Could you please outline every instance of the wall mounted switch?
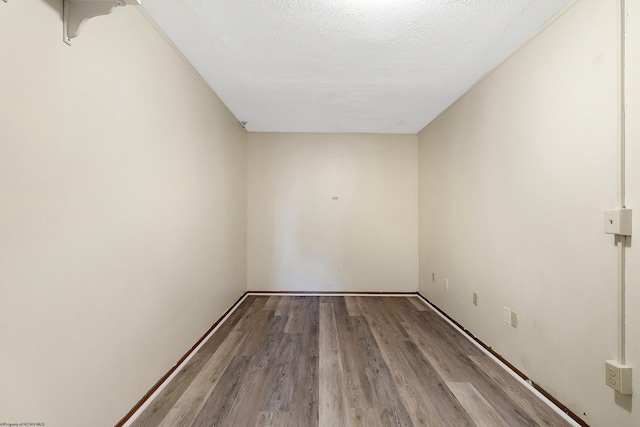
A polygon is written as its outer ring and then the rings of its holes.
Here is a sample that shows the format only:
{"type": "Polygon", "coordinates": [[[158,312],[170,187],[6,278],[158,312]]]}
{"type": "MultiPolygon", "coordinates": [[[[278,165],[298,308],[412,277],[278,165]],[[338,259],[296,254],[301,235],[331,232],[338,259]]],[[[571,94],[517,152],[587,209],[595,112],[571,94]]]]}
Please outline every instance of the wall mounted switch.
{"type": "Polygon", "coordinates": [[[613,234],[629,236],[631,235],[632,227],[632,209],[614,209],[605,211],[605,234],[613,234]]]}

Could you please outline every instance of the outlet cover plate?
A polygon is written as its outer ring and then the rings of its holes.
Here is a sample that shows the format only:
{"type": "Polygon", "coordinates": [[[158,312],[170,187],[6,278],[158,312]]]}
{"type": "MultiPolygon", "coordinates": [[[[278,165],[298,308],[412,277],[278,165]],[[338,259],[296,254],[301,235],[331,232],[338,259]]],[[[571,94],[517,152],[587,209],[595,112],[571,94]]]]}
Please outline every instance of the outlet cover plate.
{"type": "Polygon", "coordinates": [[[616,360],[606,360],[606,385],[614,389],[622,394],[632,394],[632,369],[630,366],[618,363],[616,360]]]}
{"type": "Polygon", "coordinates": [[[510,308],[506,307],[503,307],[503,319],[504,323],[511,325],[511,312],[510,308]]]}
{"type": "Polygon", "coordinates": [[[519,318],[518,313],[512,310],[510,314],[510,322],[511,326],[517,329],[519,324],[519,318]]]}

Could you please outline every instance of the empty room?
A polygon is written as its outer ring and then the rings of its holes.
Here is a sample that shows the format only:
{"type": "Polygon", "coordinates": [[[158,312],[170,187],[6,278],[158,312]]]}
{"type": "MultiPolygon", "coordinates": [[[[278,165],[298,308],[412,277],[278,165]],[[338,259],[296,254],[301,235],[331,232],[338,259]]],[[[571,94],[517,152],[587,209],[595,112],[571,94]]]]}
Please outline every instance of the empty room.
{"type": "Polygon", "coordinates": [[[508,426],[640,427],[640,379],[640,250],[632,243],[640,195],[640,3],[629,0],[1,0],[0,5],[0,267],[0,426],[508,426]]]}

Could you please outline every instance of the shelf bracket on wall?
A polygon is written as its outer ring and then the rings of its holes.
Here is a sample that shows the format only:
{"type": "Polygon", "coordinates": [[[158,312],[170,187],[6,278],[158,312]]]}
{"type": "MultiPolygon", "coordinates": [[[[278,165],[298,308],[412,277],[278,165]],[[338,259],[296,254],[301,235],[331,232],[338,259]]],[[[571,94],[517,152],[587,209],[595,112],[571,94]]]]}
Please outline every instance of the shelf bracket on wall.
{"type": "Polygon", "coordinates": [[[83,26],[88,20],[94,17],[108,14],[112,12],[115,7],[129,5],[140,5],[142,0],[63,0],[63,39],[66,44],[71,45],[71,39],[77,37],[83,26]]]}

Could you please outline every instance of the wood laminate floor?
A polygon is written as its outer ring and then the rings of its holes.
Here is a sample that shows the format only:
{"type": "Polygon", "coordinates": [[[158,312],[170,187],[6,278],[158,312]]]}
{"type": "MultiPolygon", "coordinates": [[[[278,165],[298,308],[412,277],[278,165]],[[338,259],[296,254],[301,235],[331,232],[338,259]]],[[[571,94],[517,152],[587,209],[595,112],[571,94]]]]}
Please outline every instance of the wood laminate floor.
{"type": "Polygon", "coordinates": [[[249,296],[223,324],[135,421],[132,426],[389,426],[565,426],[570,425],[416,297],[249,296]]]}

